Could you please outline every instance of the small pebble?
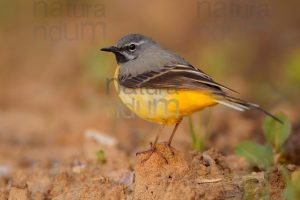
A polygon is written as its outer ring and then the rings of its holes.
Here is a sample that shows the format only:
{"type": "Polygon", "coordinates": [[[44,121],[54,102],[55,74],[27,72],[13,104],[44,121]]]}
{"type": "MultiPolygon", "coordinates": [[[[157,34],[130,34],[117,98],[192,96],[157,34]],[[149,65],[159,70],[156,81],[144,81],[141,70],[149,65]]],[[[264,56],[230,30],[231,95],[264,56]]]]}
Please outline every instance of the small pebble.
{"type": "Polygon", "coordinates": [[[10,167],[6,165],[0,165],[0,177],[3,176],[9,176],[11,173],[11,167],[10,167]]]}

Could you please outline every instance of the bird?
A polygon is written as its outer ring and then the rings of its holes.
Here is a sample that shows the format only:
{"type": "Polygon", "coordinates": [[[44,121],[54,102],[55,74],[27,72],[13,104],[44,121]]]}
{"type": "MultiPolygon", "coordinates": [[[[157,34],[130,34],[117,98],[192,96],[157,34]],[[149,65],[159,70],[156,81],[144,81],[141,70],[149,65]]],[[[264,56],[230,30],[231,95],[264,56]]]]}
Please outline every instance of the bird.
{"type": "Polygon", "coordinates": [[[123,103],[133,112],[141,118],[151,122],[161,124],[161,129],[157,134],[153,143],[150,143],[150,149],[137,153],[137,154],[150,152],[148,158],[155,152],[157,143],[161,132],[165,126],[174,125],[173,130],[166,144],[172,148],[171,143],[178,127],[184,117],[207,108],[220,104],[239,111],[254,109],[258,110],[280,122],[278,118],[265,110],[258,105],[235,97],[229,94],[237,91],[217,82],[210,76],[200,69],[191,64],[179,55],[161,45],[150,38],[141,34],[129,34],[120,39],[115,45],[103,48],[99,50],[112,53],[116,56],[117,65],[114,76],[114,84],[118,94],[123,103]]]}

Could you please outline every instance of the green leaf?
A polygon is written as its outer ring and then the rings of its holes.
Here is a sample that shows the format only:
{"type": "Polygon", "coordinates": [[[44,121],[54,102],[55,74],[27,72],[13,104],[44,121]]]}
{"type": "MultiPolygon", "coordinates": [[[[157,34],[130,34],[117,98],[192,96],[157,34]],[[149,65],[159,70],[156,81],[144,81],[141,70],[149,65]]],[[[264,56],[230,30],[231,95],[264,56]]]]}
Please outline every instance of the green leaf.
{"type": "Polygon", "coordinates": [[[273,156],[272,147],[269,145],[264,146],[254,142],[248,141],[244,141],[239,144],[236,149],[236,154],[245,158],[249,162],[257,167],[267,169],[272,166],[274,162],[273,160],[273,156]]]}
{"type": "Polygon", "coordinates": [[[271,117],[267,116],[265,120],[263,125],[263,129],[265,137],[269,143],[273,146],[276,151],[278,152],[280,151],[282,146],[290,135],[291,131],[291,125],[287,117],[283,113],[279,113],[275,115],[278,118],[283,122],[282,124],[277,121],[271,117]]]}

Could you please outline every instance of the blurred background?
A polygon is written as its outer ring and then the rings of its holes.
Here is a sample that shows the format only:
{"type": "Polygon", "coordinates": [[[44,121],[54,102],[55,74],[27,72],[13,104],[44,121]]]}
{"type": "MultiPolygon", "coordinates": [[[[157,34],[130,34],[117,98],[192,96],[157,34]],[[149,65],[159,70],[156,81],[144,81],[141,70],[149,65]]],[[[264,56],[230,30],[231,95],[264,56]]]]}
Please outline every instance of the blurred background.
{"type": "MultiPolygon", "coordinates": [[[[254,0],[250,1],[226,0],[193,0],[189,1],[177,0],[154,1],[134,0],[86,0],[62,1],[58,0],[6,1],[0,0],[0,162],[1,166],[25,167],[39,161],[52,162],[68,162],[85,156],[84,142],[86,130],[92,129],[116,139],[121,149],[128,155],[133,155],[136,151],[146,148],[153,139],[159,126],[142,120],[134,116],[122,105],[113,88],[107,81],[112,78],[116,65],[114,56],[98,51],[102,47],[111,45],[127,34],[136,33],[147,35],[164,46],[173,50],[210,75],[219,82],[240,92],[237,96],[258,103],[271,112],[283,111],[293,123],[293,140],[288,142],[292,153],[297,155],[298,150],[294,148],[299,140],[300,128],[299,104],[300,86],[300,26],[299,1],[254,0]]],[[[225,154],[231,154],[236,146],[242,139],[251,139],[263,142],[261,127],[264,116],[258,112],[252,111],[241,113],[218,106],[193,116],[193,120],[199,134],[206,138],[205,149],[215,147],[225,154]]],[[[187,121],[183,122],[174,140],[174,144],[179,150],[192,149],[187,121]]],[[[171,129],[167,127],[161,139],[168,139],[171,129]]],[[[1,168],[3,173],[8,168],[1,168]]]]}

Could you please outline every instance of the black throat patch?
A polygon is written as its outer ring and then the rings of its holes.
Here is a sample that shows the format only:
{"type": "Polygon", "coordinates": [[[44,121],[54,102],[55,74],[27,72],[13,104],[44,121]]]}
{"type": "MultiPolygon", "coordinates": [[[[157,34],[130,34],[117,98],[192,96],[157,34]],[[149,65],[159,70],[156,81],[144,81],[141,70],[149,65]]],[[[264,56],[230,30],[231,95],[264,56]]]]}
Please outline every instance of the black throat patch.
{"type": "Polygon", "coordinates": [[[115,54],[116,58],[118,64],[122,64],[128,61],[129,61],[129,59],[121,53],[120,52],[116,52],[115,54]]]}

